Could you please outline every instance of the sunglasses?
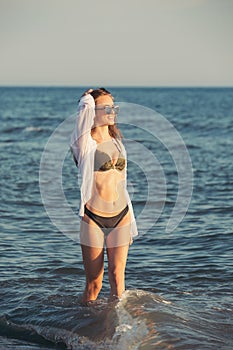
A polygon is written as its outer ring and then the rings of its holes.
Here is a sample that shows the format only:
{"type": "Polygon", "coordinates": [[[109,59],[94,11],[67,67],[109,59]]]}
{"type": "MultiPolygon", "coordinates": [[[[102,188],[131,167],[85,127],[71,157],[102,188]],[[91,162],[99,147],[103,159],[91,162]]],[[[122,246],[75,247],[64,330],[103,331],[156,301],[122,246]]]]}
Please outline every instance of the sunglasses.
{"type": "Polygon", "coordinates": [[[105,113],[108,114],[112,114],[112,110],[113,111],[115,112],[113,113],[117,115],[119,112],[120,107],[118,106],[105,106],[103,107],[96,107],[95,110],[105,110],[105,113]]]}

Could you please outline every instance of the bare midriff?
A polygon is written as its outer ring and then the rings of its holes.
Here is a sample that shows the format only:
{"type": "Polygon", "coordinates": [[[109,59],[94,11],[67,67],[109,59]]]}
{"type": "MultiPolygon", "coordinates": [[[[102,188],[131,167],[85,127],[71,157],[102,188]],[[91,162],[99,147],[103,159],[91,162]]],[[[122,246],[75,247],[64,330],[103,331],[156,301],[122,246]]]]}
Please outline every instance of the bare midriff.
{"type": "Polygon", "coordinates": [[[87,208],[94,213],[101,216],[110,217],[116,215],[120,212],[126,207],[127,203],[126,193],[125,186],[125,170],[119,171],[116,169],[111,169],[107,171],[94,171],[94,180],[91,199],[86,203],[87,208]]]}

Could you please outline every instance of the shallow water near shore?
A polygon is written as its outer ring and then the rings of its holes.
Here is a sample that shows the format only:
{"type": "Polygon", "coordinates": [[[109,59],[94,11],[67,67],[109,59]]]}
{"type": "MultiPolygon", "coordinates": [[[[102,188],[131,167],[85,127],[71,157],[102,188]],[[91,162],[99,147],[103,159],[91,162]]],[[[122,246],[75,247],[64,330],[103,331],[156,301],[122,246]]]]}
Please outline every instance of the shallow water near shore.
{"type": "MultiPolygon", "coordinates": [[[[130,248],[126,271],[126,291],[120,301],[108,303],[109,290],[106,261],[103,288],[97,301],[86,308],[80,302],[81,294],[86,281],[79,244],[60,232],[51,222],[42,203],[39,186],[39,167],[43,150],[52,132],[70,115],[75,113],[78,98],[84,89],[78,88],[2,88],[0,89],[1,151],[1,236],[0,344],[0,349],[136,349],[229,350],[233,348],[232,265],[233,232],[232,228],[233,188],[232,174],[233,170],[233,88],[110,88],[117,101],[139,104],[160,112],[177,129],[186,144],[192,163],[194,180],[192,197],[186,217],[173,232],[166,233],[166,226],[177,197],[177,171],[173,159],[165,147],[156,142],[149,144],[144,134],[129,128],[121,131],[125,137],[141,143],[157,156],[165,175],[167,190],[163,211],[154,225],[147,230],[148,221],[139,223],[141,233],[130,248]]],[[[146,180],[142,169],[129,159],[128,170],[128,181],[134,186],[133,203],[136,216],[143,210],[146,198],[145,192],[146,180]]],[[[63,168],[63,186],[68,202],[75,211],[79,204],[77,172],[71,157],[68,153],[63,168]]],[[[147,216],[154,215],[153,202],[147,216]]],[[[158,189],[158,180],[154,176],[154,187],[158,189]]],[[[119,123],[128,122],[119,115],[119,123]]]]}

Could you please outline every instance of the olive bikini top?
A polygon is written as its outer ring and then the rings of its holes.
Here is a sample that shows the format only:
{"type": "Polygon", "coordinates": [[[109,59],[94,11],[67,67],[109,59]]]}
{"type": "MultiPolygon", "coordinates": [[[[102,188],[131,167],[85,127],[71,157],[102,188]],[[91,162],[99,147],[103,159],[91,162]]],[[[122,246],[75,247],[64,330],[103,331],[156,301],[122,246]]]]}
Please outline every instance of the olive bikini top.
{"type": "Polygon", "coordinates": [[[94,171],[107,171],[112,169],[116,169],[119,171],[123,171],[125,167],[126,163],[126,161],[122,153],[120,152],[117,160],[115,164],[113,164],[112,157],[111,159],[110,155],[104,152],[97,149],[96,150],[94,160],[94,171]]]}

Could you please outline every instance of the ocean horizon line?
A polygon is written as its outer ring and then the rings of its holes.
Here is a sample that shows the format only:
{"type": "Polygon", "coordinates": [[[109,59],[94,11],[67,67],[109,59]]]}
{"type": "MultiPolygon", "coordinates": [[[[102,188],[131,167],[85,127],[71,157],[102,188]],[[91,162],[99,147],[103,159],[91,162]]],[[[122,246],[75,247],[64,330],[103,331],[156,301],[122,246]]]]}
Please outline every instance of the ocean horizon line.
{"type": "MultiPolygon", "coordinates": [[[[152,89],[201,89],[229,89],[233,88],[233,85],[107,85],[101,84],[103,85],[92,85],[92,88],[98,88],[103,86],[109,88],[118,88],[125,89],[132,88],[139,89],[143,88],[152,89]]],[[[32,85],[28,84],[30,85],[0,85],[0,88],[64,88],[75,88],[86,89],[90,88],[90,85],[49,85],[32,85]]]]}

